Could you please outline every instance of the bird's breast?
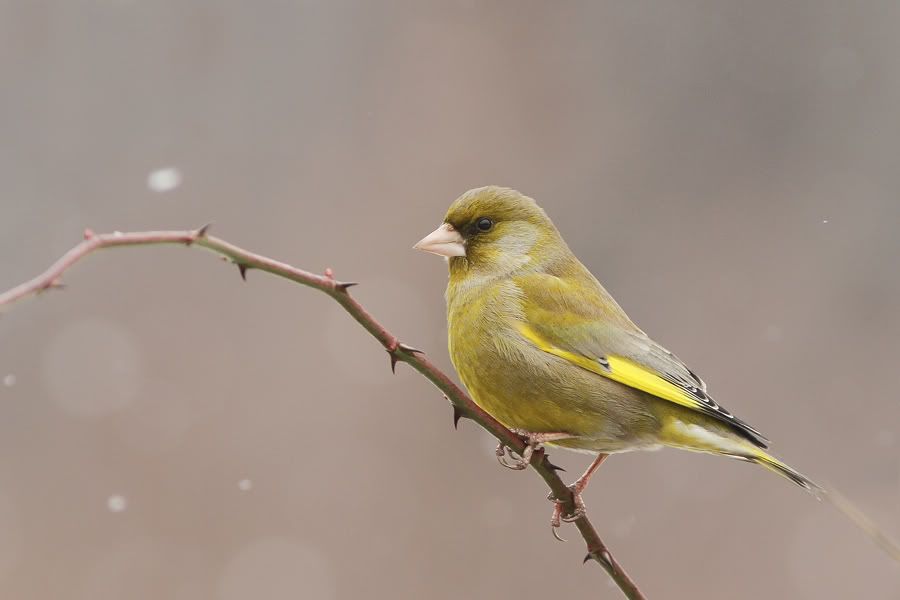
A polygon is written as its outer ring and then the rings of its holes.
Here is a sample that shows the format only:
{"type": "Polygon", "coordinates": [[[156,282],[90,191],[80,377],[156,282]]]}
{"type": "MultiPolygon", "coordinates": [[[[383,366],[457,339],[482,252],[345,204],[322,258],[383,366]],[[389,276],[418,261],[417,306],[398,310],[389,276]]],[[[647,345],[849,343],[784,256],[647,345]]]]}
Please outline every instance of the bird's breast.
{"type": "Polygon", "coordinates": [[[583,428],[573,422],[580,419],[579,411],[564,390],[565,371],[554,365],[555,358],[539,350],[522,337],[518,325],[524,319],[521,292],[512,282],[499,282],[457,293],[448,289],[448,320],[450,357],[457,372],[476,403],[506,426],[531,431],[566,431],[583,428]]]}
{"type": "Polygon", "coordinates": [[[522,317],[521,300],[518,291],[512,283],[498,282],[493,284],[463,289],[455,288],[452,283],[448,290],[448,337],[450,357],[457,372],[476,402],[498,419],[508,424],[509,401],[499,391],[516,374],[513,366],[521,364],[521,337],[515,325],[522,317]]]}

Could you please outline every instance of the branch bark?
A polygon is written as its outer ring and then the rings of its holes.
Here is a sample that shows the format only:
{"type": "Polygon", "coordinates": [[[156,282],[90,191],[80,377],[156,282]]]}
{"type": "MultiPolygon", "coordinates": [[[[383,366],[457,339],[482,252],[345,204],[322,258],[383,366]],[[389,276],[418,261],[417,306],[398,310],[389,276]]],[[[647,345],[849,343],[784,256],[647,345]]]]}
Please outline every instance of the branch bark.
{"type": "MultiPolygon", "coordinates": [[[[0,294],[0,311],[5,311],[15,303],[50,289],[62,287],[62,275],[77,262],[99,249],[127,246],[162,245],[181,245],[204,248],[226,258],[237,266],[242,277],[251,269],[263,271],[321,291],[336,301],[385,348],[389,354],[392,370],[398,361],[408,364],[440,389],[453,406],[455,423],[460,417],[470,419],[492,434],[498,441],[521,456],[525,449],[525,442],[479,407],[470,397],[420,351],[402,343],[372,316],[347,290],[355,283],[336,281],[330,271],[318,275],[243,249],[219,238],[207,235],[208,225],[196,230],[98,234],[86,229],[83,241],[67,252],[44,272],[31,280],[0,294]]],[[[588,516],[584,514],[574,522],[587,546],[586,561],[593,559],[603,567],[626,597],[632,600],[645,600],[644,596],[601,539],[588,516]]],[[[572,493],[556,472],[556,468],[542,450],[534,453],[530,464],[550,488],[552,496],[563,500],[567,511],[575,509],[572,493]]]]}

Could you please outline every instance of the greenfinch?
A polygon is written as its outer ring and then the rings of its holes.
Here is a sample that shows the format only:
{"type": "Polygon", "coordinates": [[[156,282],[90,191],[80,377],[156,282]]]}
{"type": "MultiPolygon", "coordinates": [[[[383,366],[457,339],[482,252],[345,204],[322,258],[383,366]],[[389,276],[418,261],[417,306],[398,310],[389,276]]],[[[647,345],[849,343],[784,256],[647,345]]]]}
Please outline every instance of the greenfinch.
{"type": "MultiPolygon", "coordinates": [[[[575,257],[548,216],[532,199],[512,189],[490,186],[470,190],[453,202],[439,228],[414,245],[416,249],[448,257],[449,283],[446,292],[450,356],[457,373],[477,404],[503,424],[525,437],[529,445],[524,462],[543,443],[598,455],[591,467],[573,486],[576,510],[564,520],[576,519],[584,509],[581,493],[593,472],[609,453],[655,449],[663,446],[727,456],[763,466],[817,495],[823,490],[811,480],[765,451],[768,442],[761,433],[714,401],[702,380],[684,363],[638,328],[586,267],[575,257]]],[[[561,506],[558,502],[552,525],[558,528],[561,506]]]]}

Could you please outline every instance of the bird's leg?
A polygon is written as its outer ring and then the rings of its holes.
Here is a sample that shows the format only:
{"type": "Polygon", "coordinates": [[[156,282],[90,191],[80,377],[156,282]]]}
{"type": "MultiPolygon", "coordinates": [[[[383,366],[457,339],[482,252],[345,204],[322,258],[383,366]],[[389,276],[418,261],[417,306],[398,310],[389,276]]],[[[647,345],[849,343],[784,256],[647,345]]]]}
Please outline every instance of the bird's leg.
{"type": "Polygon", "coordinates": [[[556,532],[561,525],[561,521],[566,522],[573,522],[585,514],[585,505],[581,494],[587,486],[591,477],[606,459],[609,454],[599,454],[580,478],[568,487],[573,496],[574,510],[571,514],[565,514],[564,502],[560,499],[555,497],[551,491],[549,499],[554,502],[554,510],[551,519],[551,525],[554,536],[558,539],[562,540],[556,532]]]}
{"type": "Polygon", "coordinates": [[[542,449],[544,443],[567,439],[573,437],[571,434],[555,432],[545,432],[539,433],[529,432],[515,428],[513,432],[525,439],[526,446],[521,456],[516,455],[502,442],[498,444],[496,451],[498,462],[505,467],[515,470],[524,470],[530,463],[535,451],[542,449]]]}

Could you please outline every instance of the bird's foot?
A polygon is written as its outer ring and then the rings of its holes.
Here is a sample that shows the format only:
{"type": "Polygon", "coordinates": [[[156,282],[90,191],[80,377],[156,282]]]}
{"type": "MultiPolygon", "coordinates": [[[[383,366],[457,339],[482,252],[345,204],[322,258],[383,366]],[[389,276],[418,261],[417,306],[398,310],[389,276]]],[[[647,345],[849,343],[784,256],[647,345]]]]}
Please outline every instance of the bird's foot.
{"type": "Polygon", "coordinates": [[[499,463],[505,467],[514,470],[523,470],[529,465],[535,452],[543,449],[543,444],[547,442],[552,442],[573,437],[569,434],[553,432],[534,433],[518,429],[511,430],[523,438],[526,444],[525,448],[521,455],[518,454],[503,443],[499,443],[496,450],[496,455],[499,463]]]}
{"type": "Polygon", "coordinates": [[[560,541],[567,541],[559,535],[559,530],[561,526],[561,522],[574,522],[583,516],[586,512],[586,507],[581,493],[584,487],[578,480],[575,484],[568,486],[573,498],[574,510],[570,513],[566,511],[565,502],[554,496],[553,491],[548,495],[548,499],[554,503],[554,507],[550,523],[553,536],[560,541]]]}
{"type": "Polygon", "coordinates": [[[565,502],[551,492],[547,498],[554,503],[554,510],[551,519],[551,529],[555,538],[560,541],[565,541],[558,532],[562,522],[573,522],[585,515],[586,509],[582,494],[593,475],[608,457],[608,454],[600,453],[594,460],[581,477],[567,488],[572,496],[573,511],[567,514],[565,502]]]}

